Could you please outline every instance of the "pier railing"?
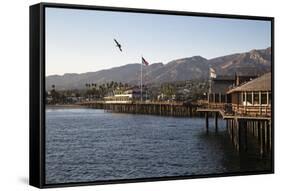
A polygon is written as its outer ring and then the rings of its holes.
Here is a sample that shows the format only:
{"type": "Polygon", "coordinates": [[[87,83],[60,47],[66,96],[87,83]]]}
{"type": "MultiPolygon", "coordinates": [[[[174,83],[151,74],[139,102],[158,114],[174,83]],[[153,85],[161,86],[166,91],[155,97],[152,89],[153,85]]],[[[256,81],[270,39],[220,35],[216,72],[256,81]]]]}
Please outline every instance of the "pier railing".
{"type": "Polygon", "coordinates": [[[232,104],[232,110],[236,113],[240,115],[255,116],[271,116],[271,106],[269,105],[253,106],[245,106],[236,104],[232,104]]]}
{"type": "Polygon", "coordinates": [[[208,109],[221,110],[227,115],[234,115],[253,116],[265,116],[270,117],[271,115],[271,106],[269,105],[262,105],[246,106],[237,104],[227,103],[205,103],[200,106],[203,108],[208,109]]]}

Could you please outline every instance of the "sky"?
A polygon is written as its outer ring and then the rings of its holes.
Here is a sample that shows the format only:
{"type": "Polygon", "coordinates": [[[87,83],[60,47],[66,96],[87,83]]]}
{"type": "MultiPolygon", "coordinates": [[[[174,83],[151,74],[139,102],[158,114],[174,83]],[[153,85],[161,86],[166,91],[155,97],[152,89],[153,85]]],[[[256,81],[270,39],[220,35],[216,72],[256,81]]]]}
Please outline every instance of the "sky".
{"type": "Polygon", "coordinates": [[[65,73],[78,73],[91,72],[120,66],[131,63],[140,63],[142,55],[149,63],[161,62],[165,64],[172,60],[199,55],[208,59],[235,53],[245,52],[254,49],[263,49],[271,46],[271,26],[269,21],[200,17],[151,14],[102,11],[55,8],[46,8],[46,76],[55,74],[62,75],[65,73]],[[113,41],[114,37],[122,46],[123,52],[120,52],[113,41]]]}

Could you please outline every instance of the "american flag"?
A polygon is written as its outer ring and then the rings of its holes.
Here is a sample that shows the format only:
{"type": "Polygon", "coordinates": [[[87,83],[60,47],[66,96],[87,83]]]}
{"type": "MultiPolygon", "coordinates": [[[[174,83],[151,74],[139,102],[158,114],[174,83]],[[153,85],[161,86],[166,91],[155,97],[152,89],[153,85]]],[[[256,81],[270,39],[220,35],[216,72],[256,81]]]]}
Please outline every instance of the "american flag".
{"type": "Polygon", "coordinates": [[[150,64],[142,57],[142,64],[145,64],[146,66],[150,64]]]}

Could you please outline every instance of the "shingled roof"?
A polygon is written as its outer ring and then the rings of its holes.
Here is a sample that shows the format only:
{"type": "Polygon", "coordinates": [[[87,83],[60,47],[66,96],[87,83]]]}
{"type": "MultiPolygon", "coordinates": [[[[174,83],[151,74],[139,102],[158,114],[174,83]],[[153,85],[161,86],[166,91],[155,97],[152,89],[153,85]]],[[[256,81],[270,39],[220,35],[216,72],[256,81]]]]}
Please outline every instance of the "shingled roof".
{"type": "Polygon", "coordinates": [[[240,92],[255,91],[271,91],[271,72],[269,72],[257,78],[242,85],[234,88],[230,90],[227,92],[228,94],[236,92],[240,92]]]}

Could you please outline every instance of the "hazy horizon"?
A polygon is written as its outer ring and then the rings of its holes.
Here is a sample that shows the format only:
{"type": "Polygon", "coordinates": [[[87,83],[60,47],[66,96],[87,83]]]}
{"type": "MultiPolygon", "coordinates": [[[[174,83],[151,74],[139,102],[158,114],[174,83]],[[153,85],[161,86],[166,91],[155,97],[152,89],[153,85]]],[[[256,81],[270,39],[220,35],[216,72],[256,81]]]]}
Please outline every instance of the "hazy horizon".
{"type": "Polygon", "coordinates": [[[46,8],[46,76],[55,75],[62,75],[66,73],[77,73],[94,72],[98,71],[135,63],[141,63],[141,55],[150,63],[157,63],[161,62],[164,64],[173,60],[183,58],[195,56],[201,56],[207,59],[238,53],[247,52],[254,49],[263,49],[271,47],[271,28],[270,21],[200,17],[148,14],[119,12],[101,11],[51,8],[46,8]],[[114,37],[122,46],[123,52],[120,52],[113,41],[114,37]]]}

